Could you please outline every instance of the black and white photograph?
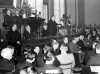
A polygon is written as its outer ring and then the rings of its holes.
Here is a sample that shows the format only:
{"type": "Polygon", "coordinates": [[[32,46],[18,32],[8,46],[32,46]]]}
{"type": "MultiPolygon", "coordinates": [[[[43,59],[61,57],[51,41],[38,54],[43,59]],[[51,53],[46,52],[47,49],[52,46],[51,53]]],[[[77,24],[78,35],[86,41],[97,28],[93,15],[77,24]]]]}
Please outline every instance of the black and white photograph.
{"type": "Polygon", "coordinates": [[[0,0],[0,74],[100,74],[100,0],[0,0]]]}

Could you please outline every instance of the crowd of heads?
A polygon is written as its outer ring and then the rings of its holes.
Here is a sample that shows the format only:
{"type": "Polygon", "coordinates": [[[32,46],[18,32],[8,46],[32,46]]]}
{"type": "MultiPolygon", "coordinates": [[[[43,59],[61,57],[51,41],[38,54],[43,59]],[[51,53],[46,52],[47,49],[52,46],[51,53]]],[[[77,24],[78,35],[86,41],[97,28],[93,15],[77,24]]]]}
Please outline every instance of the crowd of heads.
{"type": "MultiPolygon", "coordinates": [[[[28,52],[29,51],[32,49],[33,50],[34,48],[34,53],[35,52],[38,54],[40,50],[44,51],[45,52],[49,51],[53,49],[53,51],[60,49],[59,50],[61,53],[63,50],[63,48],[67,50],[66,51],[70,50],[68,46],[69,43],[71,42],[76,43],[80,40],[86,41],[89,42],[87,41],[92,41],[92,44],[95,43],[99,44],[100,40],[99,34],[94,30],[93,31],[87,30],[86,29],[85,33],[75,35],[69,38],[67,36],[63,37],[60,41],[55,39],[51,39],[49,42],[48,40],[49,44],[44,44],[42,47],[42,49],[40,46],[36,46],[33,48],[29,48],[31,49],[29,50],[28,48],[28,52]],[[44,46],[44,47],[43,48],[43,46],[44,46]]],[[[16,24],[12,26],[12,30],[15,31],[17,30],[17,28],[16,24]]],[[[29,27],[27,26],[26,27],[29,31],[29,27]]]]}

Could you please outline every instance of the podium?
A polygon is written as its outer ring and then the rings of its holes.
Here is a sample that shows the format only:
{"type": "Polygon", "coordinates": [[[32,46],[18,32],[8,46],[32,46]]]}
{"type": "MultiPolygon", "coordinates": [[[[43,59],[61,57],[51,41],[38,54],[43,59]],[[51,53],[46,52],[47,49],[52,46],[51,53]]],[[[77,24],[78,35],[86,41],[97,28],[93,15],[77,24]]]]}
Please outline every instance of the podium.
{"type": "Polygon", "coordinates": [[[97,72],[95,73],[100,74],[100,66],[90,66],[91,72],[97,72]]]}

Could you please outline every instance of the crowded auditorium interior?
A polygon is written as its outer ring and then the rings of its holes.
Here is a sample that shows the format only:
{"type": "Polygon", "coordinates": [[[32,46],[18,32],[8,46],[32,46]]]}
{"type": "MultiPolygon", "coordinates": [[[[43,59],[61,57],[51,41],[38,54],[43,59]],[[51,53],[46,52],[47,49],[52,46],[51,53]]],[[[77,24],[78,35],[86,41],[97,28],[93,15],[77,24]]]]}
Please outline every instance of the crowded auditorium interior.
{"type": "Polygon", "coordinates": [[[100,4],[100,0],[0,0],[0,74],[100,74],[100,4]]]}

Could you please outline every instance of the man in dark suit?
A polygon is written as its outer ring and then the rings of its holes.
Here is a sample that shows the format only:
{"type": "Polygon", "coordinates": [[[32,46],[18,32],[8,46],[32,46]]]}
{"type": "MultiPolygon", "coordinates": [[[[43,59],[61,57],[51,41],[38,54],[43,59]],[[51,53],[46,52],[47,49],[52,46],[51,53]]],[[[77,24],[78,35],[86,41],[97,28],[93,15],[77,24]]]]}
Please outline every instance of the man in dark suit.
{"type": "Polygon", "coordinates": [[[55,22],[55,18],[53,16],[48,22],[48,35],[51,36],[55,36],[57,32],[57,23],[55,22]]]}
{"type": "Polygon", "coordinates": [[[17,25],[15,24],[13,25],[11,30],[7,32],[6,37],[8,45],[10,45],[14,46],[16,50],[15,49],[16,55],[17,56],[21,55],[21,35],[17,30],[17,25]]]}
{"type": "Polygon", "coordinates": [[[77,43],[79,41],[79,37],[77,35],[75,36],[74,36],[72,40],[69,44],[69,48],[72,53],[74,54],[76,67],[80,67],[81,65],[81,59],[80,59],[82,52],[80,48],[77,43]]]}

